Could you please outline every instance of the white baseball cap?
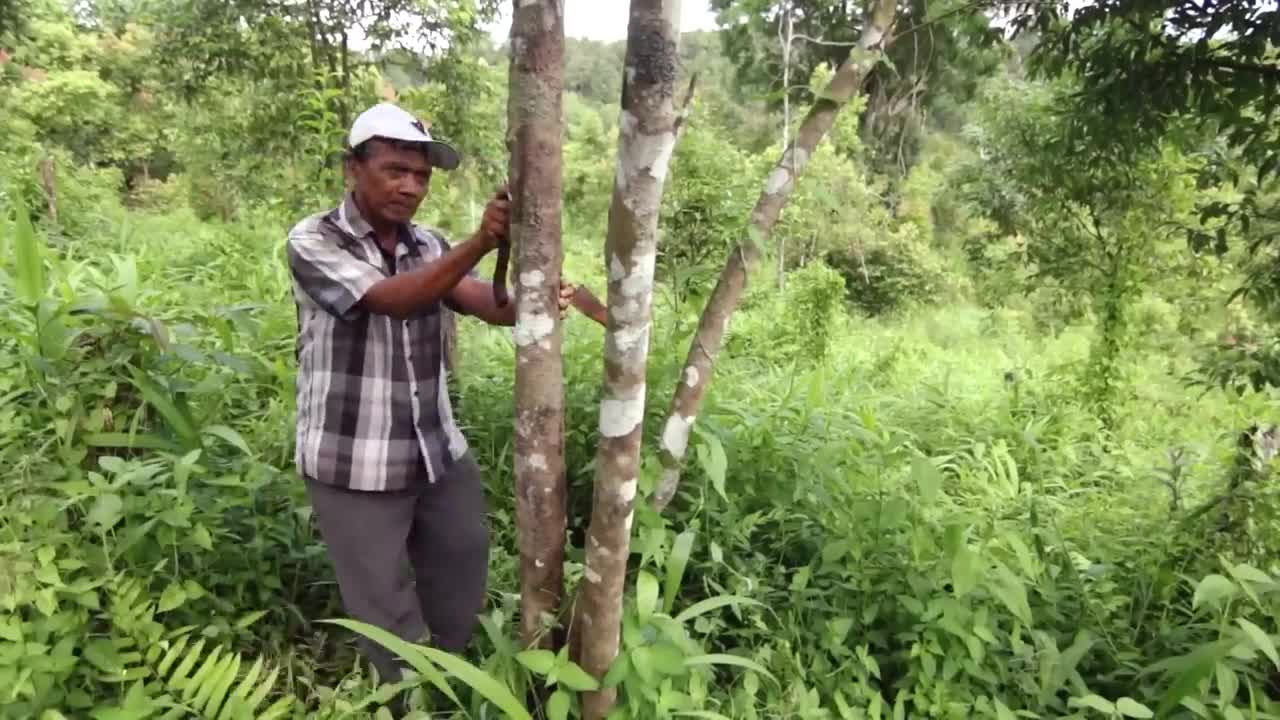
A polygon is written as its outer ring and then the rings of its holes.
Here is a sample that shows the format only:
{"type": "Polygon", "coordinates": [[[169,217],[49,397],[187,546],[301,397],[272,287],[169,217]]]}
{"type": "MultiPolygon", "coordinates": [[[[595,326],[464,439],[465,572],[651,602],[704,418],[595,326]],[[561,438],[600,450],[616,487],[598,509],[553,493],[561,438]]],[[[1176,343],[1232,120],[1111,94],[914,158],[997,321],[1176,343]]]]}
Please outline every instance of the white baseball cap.
{"type": "Polygon", "coordinates": [[[383,138],[424,144],[427,150],[428,160],[431,165],[447,170],[454,170],[460,164],[460,155],[451,145],[433,139],[424,124],[411,114],[394,104],[385,101],[366,110],[354,120],[348,139],[351,149],[372,138],[383,138]]]}

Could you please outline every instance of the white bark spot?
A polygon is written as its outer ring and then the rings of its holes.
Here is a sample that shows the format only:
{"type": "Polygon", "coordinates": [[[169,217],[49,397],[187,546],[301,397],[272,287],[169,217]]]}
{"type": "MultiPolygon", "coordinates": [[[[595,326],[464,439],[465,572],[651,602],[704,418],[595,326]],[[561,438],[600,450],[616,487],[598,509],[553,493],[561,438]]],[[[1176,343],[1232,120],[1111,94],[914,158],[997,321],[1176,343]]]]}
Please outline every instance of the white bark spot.
{"type": "Polygon", "coordinates": [[[860,46],[863,50],[877,46],[881,43],[884,35],[884,31],[881,27],[875,26],[865,28],[860,46]]]}
{"type": "Polygon", "coordinates": [[[776,167],[769,175],[766,182],[765,190],[766,194],[775,195],[788,185],[792,176],[789,171],[782,167],[776,167]]]}
{"type": "Polygon", "coordinates": [[[631,398],[611,399],[602,400],[600,414],[599,427],[600,433],[606,437],[622,437],[633,431],[641,422],[644,412],[644,400],[643,385],[636,396],[631,398]]]}
{"type": "Polygon", "coordinates": [[[543,560],[539,559],[535,559],[535,566],[538,568],[543,568],[545,567],[545,563],[543,560]]]}
{"type": "Polygon", "coordinates": [[[649,322],[642,325],[627,327],[618,330],[611,334],[612,342],[618,354],[629,354],[647,342],[650,328],[649,322]]]}
{"type": "Polygon", "coordinates": [[[602,579],[600,575],[589,566],[584,569],[584,575],[587,580],[593,584],[599,584],[602,579]]]}
{"type": "Polygon", "coordinates": [[[636,479],[632,479],[622,483],[619,488],[619,497],[624,502],[630,502],[635,499],[638,483],[636,479]]]}
{"type": "Polygon", "coordinates": [[[781,163],[782,166],[794,172],[804,169],[807,164],[809,158],[809,154],[804,148],[798,147],[793,147],[784,153],[781,163]]]}
{"type": "Polygon", "coordinates": [[[609,277],[610,281],[616,281],[621,280],[626,277],[626,270],[616,255],[611,255],[609,267],[609,277]]]}
{"type": "Polygon", "coordinates": [[[536,310],[523,310],[519,313],[513,332],[513,338],[518,346],[523,347],[545,340],[554,328],[553,318],[536,310]]]}
{"type": "Polygon", "coordinates": [[[631,530],[634,517],[634,509],[632,512],[628,513],[624,521],[625,532],[629,535],[631,530]]]}
{"type": "Polygon", "coordinates": [[[547,470],[548,468],[545,456],[541,454],[531,454],[528,459],[528,464],[530,468],[541,470],[547,470]]]}
{"type": "Polygon", "coordinates": [[[662,437],[662,447],[668,451],[675,459],[679,460],[683,458],[687,450],[689,435],[694,422],[694,417],[685,418],[677,413],[673,413],[667,420],[662,437]]]}
{"type": "MultiPolygon", "coordinates": [[[[625,190],[632,179],[645,171],[654,179],[660,182],[665,179],[674,147],[675,136],[673,132],[668,131],[654,134],[647,134],[638,132],[624,137],[619,155],[618,175],[620,188],[625,190]]],[[[636,214],[644,214],[654,209],[648,206],[656,204],[656,200],[647,196],[642,198],[627,194],[623,199],[624,205],[636,214]],[[637,200],[644,200],[647,204],[641,208],[637,206],[637,200]]]]}
{"type": "Polygon", "coordinates": [[[700,378],[700,374],[697,368],[692,366],[690,366],[685,369],[684,376],[685,376],[684,381],[687,386],[691,388],[696,386],[700,378]]]}
{"type": "Polygon", "coordinates": [[[534,288],[539,287],[543,284],[545,277],[541,271],[536,269],[520,274],[520,281],[523,286],[534,288]]]}
{"type": "Polygon", "coordinates": [[[622,294],[627,297],[634,297],[641,296],[652,289],[653,276],[656,263],[656,253],[647,254],[633,257],[631,273],[622,280],[621,289],[622,294]]]}

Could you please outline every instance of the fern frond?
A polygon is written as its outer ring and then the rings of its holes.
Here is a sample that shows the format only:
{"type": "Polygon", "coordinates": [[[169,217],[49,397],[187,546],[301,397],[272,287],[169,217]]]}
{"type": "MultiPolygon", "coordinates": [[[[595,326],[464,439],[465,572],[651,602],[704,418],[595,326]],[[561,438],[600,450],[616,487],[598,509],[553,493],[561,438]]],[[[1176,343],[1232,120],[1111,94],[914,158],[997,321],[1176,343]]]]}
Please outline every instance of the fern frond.
{"type": "Polygon", "coordinates": [[[242,655],[217,646],[205,652],[206,638],[200,638],[192,644],[190,634],[177,639],[156,667],[156,674],[164,685],[189,711],[206,720],[271,720],[284,717],[295,699],[287,694],[259,713],[260,708],[274,688],[280,668],[272,668],[263,675],[266,664],[258,657],[243,674],[240,670],[247,664],[242,655]]]}
{"type": "MultiPolygon", "coordinates": [[[[275,720],[286,716],[296,699],[287,693],[264,709],[264,705],[275,687],[281,668],[270,666],[260,657],[250,662],[244,656],[213,643],[200,632],[202,628],[189,626],[168,632],[155,618],[156,606],[145,584],[122,573],[110,580],[111,605],[109,618],[115,632],[113,637],[96,641],[84,654],[103,673],[99,680],[114,683],[144,681],[147,686],[145,698],[169,709],[162,717],[175,719],[197,717],[207,720],[275,720]]],[[[130,708],[98,708],[108,713],[117,709],[129,716],[130,708]]],[[[142,702],[134,696],[132,702],[142,702]]]]}

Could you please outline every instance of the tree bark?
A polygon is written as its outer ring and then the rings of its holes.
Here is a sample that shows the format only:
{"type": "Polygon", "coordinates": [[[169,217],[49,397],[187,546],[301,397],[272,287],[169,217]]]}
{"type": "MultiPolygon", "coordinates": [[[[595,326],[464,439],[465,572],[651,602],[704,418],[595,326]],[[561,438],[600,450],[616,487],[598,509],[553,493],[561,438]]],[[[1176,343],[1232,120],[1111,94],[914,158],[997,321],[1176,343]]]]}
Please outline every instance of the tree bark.
{"type": "Polygon", "coordinates": [[[759,258],[761,245],[765,242],[818,144],[830,130],[840,111],[860,89],[867,74],[879,59],[887,42],[896,7],[894,0],[870,0],[859,42],[807,114],[796,134],[766,179],[765,186],[752,212],[749,230],[750,235],[730,253],[712,295],[703,311],[666,419],[660,445],[663,474],[651,502],[660,512],[670,503],[678,487],[689,437],[707,387],[730,319],[745,286],[747,273],[759,258]]]}
{"type": "Polygon", "coordinates": [[[553,627],[563,592],[563,561],[566,521],[566,493],[563,450],[563,382],[558,298],[562,261],[561,230],[562,192],[562,94],[564,51],[562,0],[533,3],[515,1],[512,27],[509,100],[510,190],[513,202],[511,228],[516,268],[515,298],[517,319],[512,333],[516,344],[515,395],[515,473],[517,520],[521,561],[521,632],[526,647],[553,648],[553,627]]]}
{"type": "MultiPolygon", "coordinates": [[[[628,30],[617,165],[604,258],[608,275],[608,322],[605,336],[603,394],[599,417],[600,440],[597,455],[592,514],[587,537],[585,577],[575,619],[581,634],[581,666],[596,678],[601,680],[618,654],[623,593],[638,475],[646,391],[645,382],[660,207],[668,167],[678,130],[674,91],[678,62],[680,0],[631,0],[628,30]]],[[[602,719],[612,707],[617,693],[612,688],[583,696],[583,716],[589,720],[602,719]]]]}

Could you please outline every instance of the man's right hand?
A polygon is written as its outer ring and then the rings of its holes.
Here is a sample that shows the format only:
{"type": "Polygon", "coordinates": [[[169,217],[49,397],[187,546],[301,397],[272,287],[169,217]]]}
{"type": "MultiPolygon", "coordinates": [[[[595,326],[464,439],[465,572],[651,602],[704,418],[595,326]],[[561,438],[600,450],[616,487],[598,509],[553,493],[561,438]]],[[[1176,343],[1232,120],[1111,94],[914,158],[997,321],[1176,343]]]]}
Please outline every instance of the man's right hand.
{"type": "Polygon", "coordinates": [[[507,237],[510,213],[510,195],[505,184],[486,205],[477,234],[484,239],[487,248],[491,250],[497,248],[501,240],[507,237]]]}

